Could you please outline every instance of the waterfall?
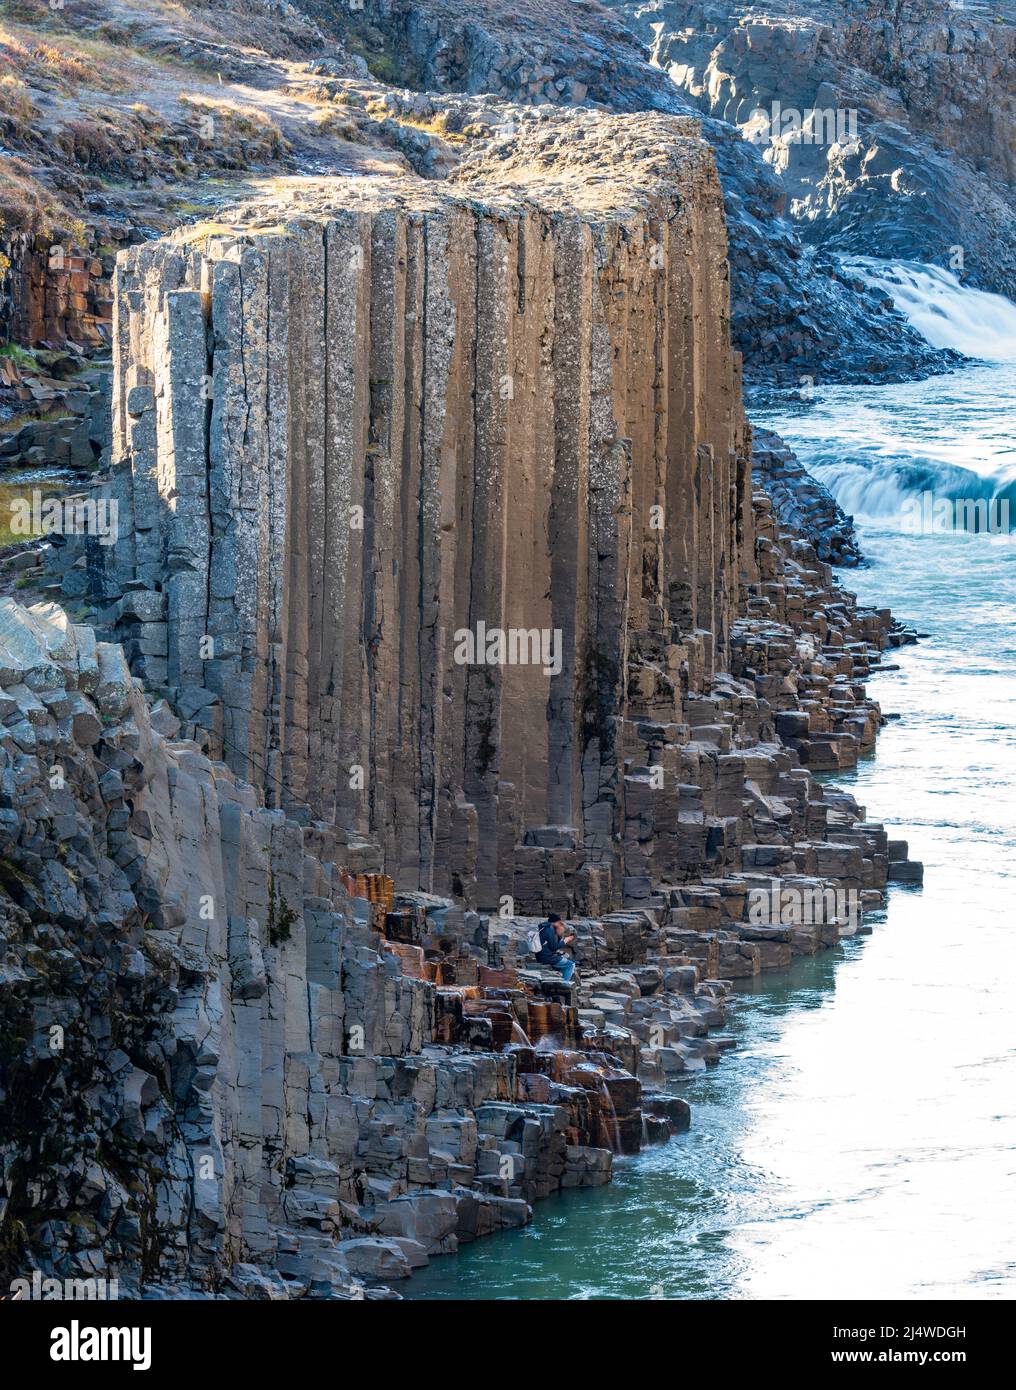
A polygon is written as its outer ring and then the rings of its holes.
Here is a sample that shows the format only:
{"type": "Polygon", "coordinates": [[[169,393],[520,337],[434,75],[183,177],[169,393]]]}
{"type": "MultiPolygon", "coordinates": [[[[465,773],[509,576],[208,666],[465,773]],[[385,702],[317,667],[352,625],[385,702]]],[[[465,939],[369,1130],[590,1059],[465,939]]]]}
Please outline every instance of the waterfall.
{"type": "Polygon", "coordinates": [[[934,347],[954,349],[972,358],[996,362],[1016,362],[1016,305],[1003,296],[964,286],[952,272],[936,265],[903,261],[887,262],[865,257],[843,257],[842,264],[870,285],[888,292],[898,308],[934,347]]]}
{"type": "Polygon", "coordinates": [[[901,531],[919,534],[967,532],[1001,535],[1011,532],[1016,524],[1016,484],[1004,476],[979,476],[976,472],[939,463],[903,463],[856,457],[831,458],[820,454],[808,460],[811,473],[828,488],[842,508],[852,516],[869,519],[895,519],[901,531]]]}
{"type": "Polygon", "coordinates": [[[602,1077],[599,1080],[599,1088],[606,1104],[609,1122],[612,1128],[611,1141],[612,1153],[619,1154],[623,1152],[620,1127],[615,1106],[606,1079],[602,1077]]]}
{"type": "Polygon", "coordinates": [[[757,412],[756,418],[780,431],[812,474],[828,488],[846,513],[908,534],[978,533],[1001,545],[1011,544],[1016,522],[1016,305],[1003,297],[964,286],[953,273],[934,265],[845,256],[841,263],[849,273],[886,292],[915,327],[935,346],[954,348],[972,359],[951,373],[891,386],[819,385],[809,408],[788,419],[778,410],[757,412]]]}

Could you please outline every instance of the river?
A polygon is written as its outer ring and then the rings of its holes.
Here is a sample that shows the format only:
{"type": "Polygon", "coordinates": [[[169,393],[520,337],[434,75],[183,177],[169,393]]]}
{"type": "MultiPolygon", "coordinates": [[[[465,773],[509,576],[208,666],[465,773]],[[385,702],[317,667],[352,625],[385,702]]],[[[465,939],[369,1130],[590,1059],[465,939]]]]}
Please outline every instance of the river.
{"type": "MultiPolygon", "coordinates": [[[[940,343],[970,350],[980,322],[998,360],[918,383],[880,387],[816,387],[814,400],[763,413],[856,517],[869,566],[842,578],[865,601],[888,605],[925,635],[869,683],[884,710],[901,715],[882,732],[876,756],[840,780],[926,864],[924,888],[894,887],[886,911],[867,918],[873,932],[737,989],[728,1027],[739,1047],[681,1087],[694,1113],[690,1132],[618,1165],[609,1187],[568,1193],[538,1205],[530,1227],[465,1247],[457,1257],[435,1260],[403,1287],[407,1298],[991,1299],[1016,1296],[1016,716],[1016,544],[1011,533],[945,531],[942,499],[1012,499],[1016,477],[1016,308],[978,303],[940,271],[922,289],[921,270],[895,274],[901,304],[940,343]]],[[[892,288],[890,269],[868,266],[892,288]]]]}

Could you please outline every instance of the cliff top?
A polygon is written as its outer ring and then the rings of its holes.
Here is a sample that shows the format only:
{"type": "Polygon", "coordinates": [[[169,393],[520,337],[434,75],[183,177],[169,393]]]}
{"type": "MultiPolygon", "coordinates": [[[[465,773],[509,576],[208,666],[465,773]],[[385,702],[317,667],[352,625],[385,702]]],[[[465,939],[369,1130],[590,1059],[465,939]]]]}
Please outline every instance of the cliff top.
{"type": "MultiPolygon", "coordinates": [[[[606,115],[589,112],[568,112],[521,127],[515,138],[494,142],[466,159],[448,176],[451,184],[486,188],[491,186],[583,215],[614,213],[663,193],[673,196],[676,182],[684,184],[693,170],[701,169],[707,149],[697,119],[648,112],[635,115],[606,115]]],[[[711,153],[705,166],[713,168],[711,153]]]]}
{"type": "Polygon", "coordinates": [[[677,190],[703,178],[717,182],[712,157],[695,119],[658,114],[608,115],[591,111],[527,111],[504,104],[505,121],[498,138],[485,141],[443,180],[427,180],[411,175],[392,175],[390,171],[350,176],[297,177],[266,180],[252,199],[221,211],[214,222],[179,229],[175,238],[189,243],[215,231],[267,231],[283,227],[297,218],[323,219],[348,211],[376,212],[389,206],[430,213],[455,203],[519,210],[526,206],[593,219],[642,209],[659,196],[673,199],[677,190]]]}

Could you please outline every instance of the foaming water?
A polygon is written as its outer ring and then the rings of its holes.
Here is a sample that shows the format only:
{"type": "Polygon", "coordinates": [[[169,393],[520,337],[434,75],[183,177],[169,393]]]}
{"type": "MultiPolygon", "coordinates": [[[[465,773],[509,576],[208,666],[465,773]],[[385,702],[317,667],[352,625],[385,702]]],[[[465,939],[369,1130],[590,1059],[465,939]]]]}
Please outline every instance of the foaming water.
{"type": "Polygon", "coordinates": [[[902,715],[884,729],[875,758],[841,781],[927,865],[924,890],[895,887],[871,934],[739,988],[729,1024],[739,1048],[679,1091],[692,1104],[692,1130],[619,1166],[614,1184],[541,1203],[529,1228],[468,1246],[455,1258],[437,1260],[403,1287],[408,1298],[538,1298],[1012,1298],[1016,1291],[1016,1041],[1011,1002],[1016,966],[1016,546],[1008,536],[906,533],[898,504],[917,486],[943,487],[958,467],[965,481],[1002,477],[1016,423],[1016,378],[1011,367],[996,365],[905,386],[828,389],[813,407],[766,418],[835,489],[842,504],[865,515],[860,536],[871,566],[841,577],[865,601],[888,605],[927,635],[869,683],[885,709],[902,715]]]}
{"type": "Polygon", "coordinates": [[[1012,364],[976,364],[929,380],[886,387],[832,386],[818,392],[812,405],[789,419],[779,409],[756,412],[756,420],[786,431],[787,440],[848,512],[863,521],[896,524],[903,530],[908,508],[927,491],[939,498],[1009,501],[1010,525],[1016,524],[1016,365],[1012,364]]]}
{"type": "MultiPolygon", "coordinates": [[[[896,524],[901,529],[923,529],[915,503],[929,493],[933,501],[984,503],[982,514],[993,520],[992,530],[1008,531],[1016,522],[1016,305],[1003,297],[962,286],[954,274],[937,266],[844,257],[842,262],[869,283],[889,292],[898,307],[934,346],[953,348],[979,360],[953,373],[891,387],[836,386],[819,390],[813,407],[787,421],[788,439],[848,513],[862,519],[896,524]]],[[[759,412],[758,418],[779,428],[784,415],[779,410],[759,412]]]]}
{"type": "Polygon", "coordinates": [[[932,264],[909,262],[888,262],[862,257],[843,257],[843,264],[868,283],[889,292],[898,308],[934,347],[955,349],[970,357],[995,362],[1016,362],[1016,305],[1002,296],[964,286],[952,272],[932,264]]]}

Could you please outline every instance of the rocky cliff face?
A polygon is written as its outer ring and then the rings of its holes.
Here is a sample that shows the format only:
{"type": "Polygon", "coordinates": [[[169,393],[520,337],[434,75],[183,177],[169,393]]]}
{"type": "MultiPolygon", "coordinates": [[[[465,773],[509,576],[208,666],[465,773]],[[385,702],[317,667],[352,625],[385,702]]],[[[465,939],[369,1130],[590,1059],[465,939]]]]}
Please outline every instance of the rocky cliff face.
{"type": "Polygon", "coordinates": [[[786,192],[788,209],[806,241],[858,254],[932,261],[964,270],[980,286],[1011,296],[1016,295],[1016,261],[1013,256],[1016,26],[1006,6],[949,4],[947,0],[872,0],[849,6],[800,0],[777,0],[762,12],[753,6],[658,0],[654,4],[619,7],[679,88],[703,110],[753,136],[786,192]],[[755,113],[778,109],[785,115],[762,131],[755,113]],[[795,111],[805,124],[794,129],[786,117],[795,111]],[[826,132],[826,112],[841,120],[826,132]]]}
{"type": "Polygon", "coordinates": [[[3,756],[3,1219],[5,1259],[83,1276],[122,1271],[129,1279],[214,1279],[237,1255],[279,1252],[270,1222],[285,1223],[286,1157],[312,1148],[308,1126],[338,1133],[352,1104],[327,1102],[313,1121],[311,1095],[337,1080],[345,1027],[363,1027],[363,1051],[380,1055],[417,1049],[430,1034],[430,1008],[421,984],[384,968],[354,919],[334,907],[339,886],[331,838],[295,826],[190,744],[172,742],[178,723],[162,704],[151,710],[131,679],[120,648],[101,643],[50,604],[27,610],[5,599],[0,614],[6,727],[3,756]],[[344,958],[358,972],[359,991],[342,978],[344,958]]]}
{"type": "MultiPolygon", "coordinates": [[[[703,102],[697,78],[676,84],[667,72],[669,45],[693,42],[670,29],[669,11],[557,0],[528,4],[491,0],[474,7],[431,0],[366,0],[355,8],[305,0],[298,6],[266,0],[167,8],[156,0],[139,0],[128,10],[116,0],[93,0],[53,11],[40,0],[19,0],[11,33],[0,45],[0,61],[11,70],[0,100],[7,191],[0,201],[0,253],[11,261],[4,288],[31,305],[60,297],[59,276],[39,284],[39,264],[25,252],[39,236],[89,264],[114,248],[212,213],[217,206],[251,192],[254,179],[280,172],[310,174],[411,167],[426,176],[441,175],[492,125],[518,120],[498,103],[700,115],[717,160],[726,206],[731,250],[734,340],[750,377],[786,384],[808,374],[827,380],[894,380],[948,368],[951,356],[933,351],[885,301],[850,277],[841,278],[831,257],[802,245],[801,228],[857,226],[852,249],[870,249],[869,207],[898,221],[893,126],[883,120],[877,154],[867,149],[861,167],[822,168],[820,186],[792,185],[728,121],[727,102],[703,102]],[[447,104],[450,94],[462,97],[458,112],[447,104]],[[800,203],[808,222],[793,219],[800,203]]],[[[971,254],[990,245],[976,227],[998,225],[992,179],[962,179],[944,155],[944,174],[932,160],[918,180],[929,207],[966,206],[971,254]]],[[[22,345],[85,340],[78,327],[91,328],[97,304],[87,303],[72,318],[13,315],[10,329],[22,345]]],[[[929,48],[927,82],[914,78],[914,109],[930,110],[938,93],[939,48],[929,48]]],[[[717,17],[690,6],[697,32],[694,61],[708,67],[717,17]]],[[[948,86],[959,93],[968,75],[988,78],[979,46],[948,86]]],[[[894,29],[893,51],[916,52],[912,24],[894,29]]],[[[803,52],[783,77],[807,82],[808,55],[803,52]]],[[[836,52],[835,70],[854,71],[859,61],[836,52]]],[[[105,312],[105,275],[89,294],[105,312]]],[[[861,43],[864,27],[850,30],[852,44],[861,43]]]]}
{"type": "Polygon", "coordinates": [[[578,907],[618,902],[625,868],[615,851],[624,808],[618,785],[623,751],[648,707],[638,693],[650,682],[653,701],[679,699],[684,664],[695,687],[729,661],[731,619],[753,564],[746,437],[731,346],[722,202],[713,166],[692,125],[668,117],[574,118],[543,126],[461,167],[447,189],[405,180],[322,184],[298,205],[256,207],[236,229],[194,244],[144,247],[119,272],[120,354],[114,448],[128,533],[109,579],[129,622],[148,616],[133,652],[148,681],[182,690],[202,686],[221,708],[221,748],[228,763],[280,805],[333,819],[381,840],[398,886],[457,893],[486,910],[512,891],[534,912],[566,894],[578,907]],[[484,632],[524,633],[526,649],[490,665],[484,632]],[[523,878],[517,852],[537,833],[547,847],[544,872],[523,878]],[[464,661],[463,632],[480,644],[464,661]]]}
{"type": "MultiPolygon", "coordinates": [[[[467,10],[446,0],[367,0],[354,15],[322,4],[313,8],[321,25],[350,44],[365,43],[383,51],[390,79],[427,92],[480,94],[540,106],[595,102],[615,111],[703,112],[702,132],[714,151],[725,196],[731,259],[734,339],[749,378],[794,385],[801,375],[820,374],[823,380],[896,380],[948,369],[956,357],[935,351],[888,304],[840,275],[833,257],[804,248],[781,175],[720,111],[675,81],[660,58],[671,31],[669,11],[647,6],[582,4],[561,0],[524,4],[493,0],[467,10]]],[[[707,46],[718,29],[710,7],[690,7],[688,40],[707,46]]]]}
{"type": "Polygon", "coordinates": [[[873,741],[879,715],[856,684],[890,638],[885,614],[859,612],[806,544],[778,531],[767,498],[754,497],[759,577],[732,632],[732,669],[680,704],[681,728],[660,721],[648,729],[647,764],[625,771],[628,852],[643,859],[627,910],[574,919],[582,967],[577,988],[533,964],[526,937],[537,919],[477,914],[431,894],[388,895],[374,846],[349,846],[335,826],[295,821],[181,735],[173,711],[131,679],[122,653],[50,605],[0,604],[0,1120],[0,1226],[4,1277],[118,1278],[124,1295],[150,1290],[280,1298],[374,1296],[432,1256],[530,1217],[530,1203],[560,1188],[608,1180],[612,1156],[687,1124],[686,1103],[661,1089],[683,1072],[716,1063],[728,1040],[707,1035],[723,1022],[724,980],[786,965],[858,928],[860,908],[878,904],[886,877],[914,877],[904,846],[865,821],[848,795],[822,790],[806,770],[849,765],[873,741]],[[800,905],[761,924],[749,905],[756,895],[800,905]],[[837,894],[852,906],[802,912],[800,903],[837,894]]]}
{"type": "Polygon", "coordinates": [[[133,250],[117,270],[114,441],[120,541],[61,547],[53,562],[65,591],[100,595],[106,642],[51,603],[0,602],[0,1252],[4,1275],[116,1276],[132,1294],[143,1287],[271,1297],[386,1297],[389,1281],[477,1236],[528,1220],[531,1202],[563,1187],[607,1181],[612,1157],[687,1124],[687,1106],[662,1088],[678,1073],[718,1061],[726,982],[835,943],[892,878],[920,872],[846,794],[823,790],[810,773],[852,766],[881,723],[860,682],[885,648],[901,640],[885,611],[859,610],[806,539],[781,529],[769,498],[754,491],[729,322],[721,198],[714,165],[694,126],[676,117],[578,115],[534,122],[464,164],[447,186],[406,178],[300,180],[210,229],[133,250]],[[574,985],[534,963],[528,936],[545,906],[572,917],[582,969],[574,985]],[[752,894],[779,902],[786,884],[800,898],[840,887],[857,906],[757,919],[752,894]]]}

